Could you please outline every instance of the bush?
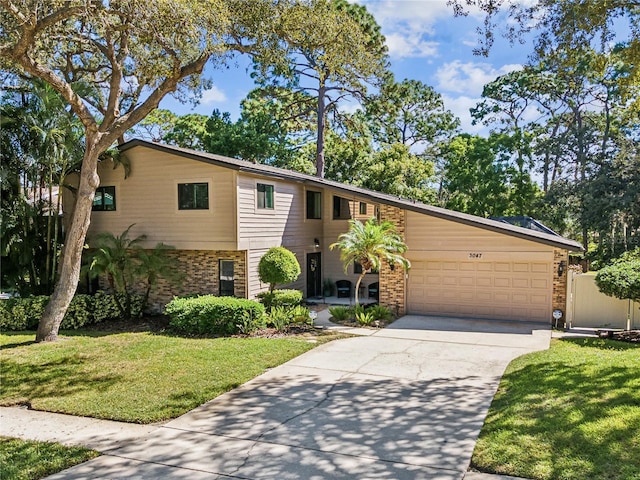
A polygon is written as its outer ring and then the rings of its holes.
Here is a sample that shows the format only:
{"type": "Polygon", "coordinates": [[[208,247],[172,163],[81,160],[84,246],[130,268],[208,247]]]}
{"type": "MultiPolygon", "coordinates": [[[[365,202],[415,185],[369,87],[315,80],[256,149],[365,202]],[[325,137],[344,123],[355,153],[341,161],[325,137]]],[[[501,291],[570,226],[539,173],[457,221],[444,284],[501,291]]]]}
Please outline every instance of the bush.
{"type": "Polygon", "coordinates": [[[352,317],[352,309],[347,307],[341,306],[336,306],[332,307],[329,307],[329,311],[334,318],[339,321],[344,321],[352,317]]]}
{"type": "Polygon", "coordinates": [[[211,295],[204,295],[193,298],[175,298],[165,306],[165,312],[170,318],[170,327],[179,332],[190,334],[230,334],[239,333],[240,329],[249,330],[253,328],[252,322],[261,323],[265,313],[264,306],[256,301],[231,297],[219,297],[211,295]]]}
{"type": "Polygon", "coordinates": [[[371,324],[375,319],[372,313],[367,311],[360,311],[355,314],[356,322],[357,320],[358,324],[367,326],[371,324]]]}
{"type": "Polygon", "coordinates": [[[294,253],[283,247],[272,247],[261,257],[258,267],[258,274],[261,281],[269,284],[269,291],[273,291],[276,284],[288,283],[293,282],[298,278],[301,272],[299,263],[294,253]]]}
{"type": "Polygon", "coordinates": [[[301,324],[303,325],[307,324],[311,325],[312,323],[309,310],[308,308],[301,305],[292,308],[293,323],[297,324],[301,324]]]}
{"type": "Polygon", "coordinates": [[[374,305],[367,308],[367,313],[370,313],[373,317],[374,320],[389,321],[393,320],[394,317],[390,309],[384,306],[378,305],[374,305]]]}
{"type": "Polygon", "coordinates": [[[279,306],[294,307],[301,304],[303,297],[302,292],[298,290],[288,289],[283,289],[281,290],[275,290],[271,292],[262,292],[257,295],[260,301],[268,310],[274,307],[279,306]]]}
{"type": "Polygon", "coordinates": [[[268,325],[270,325],[274,328],[279,331],[284,331],[292,323],[293,319],[292,310],[285,307],[279,306],[274,306],[271,310],[268,317],[268,325]]]}
{"type": "MultiPolygon", "coordinates": [[[[119,311],[113,295],[100,292],[95,295],[89,295],[79,294],[74,296],[60,325],[60,329],[77,329],[87,325],[119,318],[119,311]]],[[[0,301],[0,330],[13,331],[37,329],[39,321],[49,300],[49,296],[30,296],[32,297],[14,298],[0,301]]],[[[132,298],[132,309],[138,317],[142,313],[143,296],[137,295],[132,298]]]]}

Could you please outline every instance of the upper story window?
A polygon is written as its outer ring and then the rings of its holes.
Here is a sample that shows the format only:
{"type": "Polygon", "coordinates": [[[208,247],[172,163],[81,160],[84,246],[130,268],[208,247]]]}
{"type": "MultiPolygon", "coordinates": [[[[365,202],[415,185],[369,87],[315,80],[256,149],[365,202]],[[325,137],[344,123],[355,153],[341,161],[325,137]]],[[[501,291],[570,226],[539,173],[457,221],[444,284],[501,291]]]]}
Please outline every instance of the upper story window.
{"type": "Polygon", "coordinates": [[[349,203],[347,199],[341,197],[335,196],[333,198],[333,220],[344,219],[351,219],[351,215],[349,203]]]}
{"type": "Polygon", "coordinates": [[[209,209],[209,194],[208,183],[182,183],[178,185],[178,206],[179,210],[198,210],[209,209]]]}
{"type": "Polygon", "coordinates": [[[257,208],[262,209],[274,209],[274,187],[273,185],[258,183],[257,186],[257,208]]]}
{"type": "Polygon", "coordinates": [[[115,186],[101,186],[96,189],[96,191],[93,202],[92,209],[94,211],[116,211],[116,201],[115,186]]]}
{"type": "Polygon", "coordinates": [[[307,191],[306,194],[306,219],[321,219],[322,206],[321,199],[322,197],[321,192],[307,191]]]}

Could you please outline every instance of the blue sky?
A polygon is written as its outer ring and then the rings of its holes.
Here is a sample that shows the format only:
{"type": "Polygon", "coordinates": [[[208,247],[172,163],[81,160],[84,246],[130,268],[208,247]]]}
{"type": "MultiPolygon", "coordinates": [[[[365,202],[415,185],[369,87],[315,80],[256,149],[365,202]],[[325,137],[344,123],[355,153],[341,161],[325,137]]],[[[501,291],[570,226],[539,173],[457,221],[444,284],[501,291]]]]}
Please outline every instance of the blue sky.
{"type": "MultiPolygon", "coordinates": [[[[469,16],[456,18],[445,0],[356,0],[373,14],[387,40],[392,70],[398,82],[406,78],[419,80],[431,86],[443,96],[446,107],[461,119],[461,130],[471,133],[485,132],[487,128],[480,125],[472,126],[468,108],[475,106],[481,95],[483,86],[498,76],[519,68],[525,63],[532,50],[532,44],[512,45],[496,34],[496,43],[489,57],[474,56],[472,51],[478,40],[476,29],[483,23],[482,13],[471,11],[469,16]]],[[[204,74],[213,81],[213,88],[205,92],[198,106],[183,105],[171,98],[165,99],[160,106],[181,114],[193,112],[209,115],[214,109],[230,112],[233,118],[238,118],[240,102],[254,86],[253,82],[248,73],[248,59],[240,57],[226,70],[208,69],[204,74]]]]}

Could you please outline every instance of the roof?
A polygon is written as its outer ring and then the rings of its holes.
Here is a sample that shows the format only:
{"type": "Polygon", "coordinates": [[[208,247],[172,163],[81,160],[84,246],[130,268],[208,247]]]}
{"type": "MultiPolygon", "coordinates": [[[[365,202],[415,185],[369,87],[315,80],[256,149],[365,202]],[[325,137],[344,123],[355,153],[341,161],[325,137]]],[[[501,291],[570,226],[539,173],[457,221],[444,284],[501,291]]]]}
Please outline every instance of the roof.
{"type": "Polygon", "coordinates": [[[199,151],[137,139],[133,139],[119,146],[120,151],[125,152],[135,147],[145,147],[177,155],[194,160],[240,171],[324,188],[329,188],[345,194],[350,194],[376,202],[427,215],[497,232],[516,237],[573,251],[582,251],[583,247],[577,242],[558,235],[532,230],[507,223],[437,207],[412,200],[403,199],[399,197],[289,170],[199,151]]]}

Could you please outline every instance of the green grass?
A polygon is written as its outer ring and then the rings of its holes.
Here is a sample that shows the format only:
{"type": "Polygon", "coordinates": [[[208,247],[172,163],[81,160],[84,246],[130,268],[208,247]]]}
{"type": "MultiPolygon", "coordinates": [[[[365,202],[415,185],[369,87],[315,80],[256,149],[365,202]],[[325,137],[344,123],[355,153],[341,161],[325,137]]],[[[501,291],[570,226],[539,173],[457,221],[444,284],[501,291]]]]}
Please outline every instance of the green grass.
{"type": "Polygon", "coordinates": [[[0,437],[0,480],[36,480],[58,472],[99,456],[98,452],[78,447],[67,447],[60,444],[30,441],[0,437]]]}
{"type": "MultiPolygon", "coordinates": [[[[264,372],[318,345],[302,337],[274,338],[185,338],[141,332],[136,333],[102,334],[98,332],[71,334],[54,343],[33,344],[34,334],[0,334],[2,381],[0,385],[0,405],[30,404],[32,409],[138,423],[151,423],[176,417],[264,372]]],[[[314,338],[320,343],[336,337],[319,336],[314,338]]]]}
{"type": "Polygon", "coordinates": [[[498,473],[534,479],[575,480],[605,479],[610,480],[640,480],[640,346],[608,340],[590,338],[554,340],[549,350],[526,355],[515,360],[507,368],[482,430],[472,458],[472,467],[485,472],[498,473]]]}

